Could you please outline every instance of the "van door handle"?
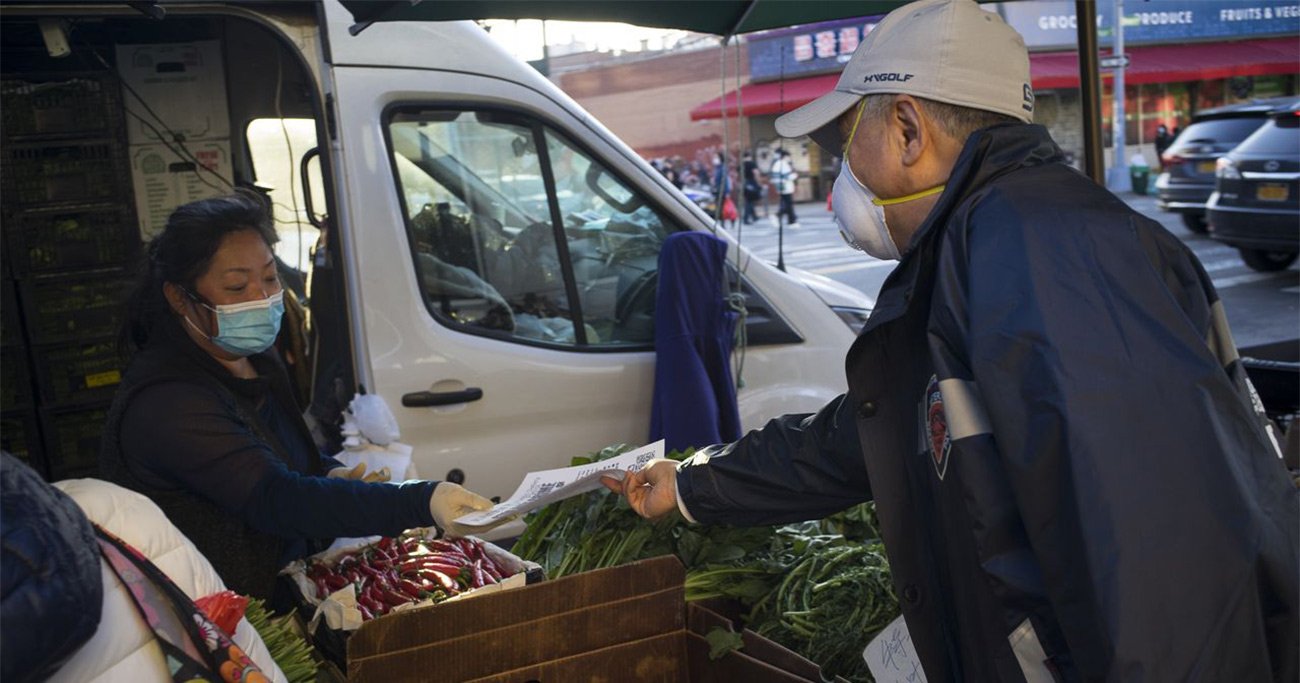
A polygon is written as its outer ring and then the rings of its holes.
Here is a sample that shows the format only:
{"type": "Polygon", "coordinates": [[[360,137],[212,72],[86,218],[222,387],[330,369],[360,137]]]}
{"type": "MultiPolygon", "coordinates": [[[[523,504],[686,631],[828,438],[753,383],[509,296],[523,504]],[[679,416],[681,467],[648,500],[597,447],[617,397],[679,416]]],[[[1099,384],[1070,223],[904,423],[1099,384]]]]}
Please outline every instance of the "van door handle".
{"type": "Polygon", "coordinates": [[[442,392],[423,391],[407,393],[402,396],[402,406],[407,407],[428,407],[452,405],[477,401],[483,397],[483,391],[479,388],[470,387],[460,391],[442,392]]]}

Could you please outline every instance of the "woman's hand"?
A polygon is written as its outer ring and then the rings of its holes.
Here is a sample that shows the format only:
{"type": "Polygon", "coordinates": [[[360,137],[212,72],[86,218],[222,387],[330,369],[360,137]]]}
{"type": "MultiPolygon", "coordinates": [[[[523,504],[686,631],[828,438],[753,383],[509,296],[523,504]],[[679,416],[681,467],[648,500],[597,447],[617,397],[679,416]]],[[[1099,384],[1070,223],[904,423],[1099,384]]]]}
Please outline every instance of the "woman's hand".
{"type": "Polygon", "coordinates": [[[344,467],[334,468],[327,473],[327,477],[363,481],[369,483],[376,483],[387,482],[391,480],[391,474],[388,468],[384,467],[374,472],[366,474],[366,463],[360,462],[354,467],[350,468],[344,467]]]}
{"type": "MultiPolygon", "coordinates": [[[[494,505],[492,501],[457,484],[443,481],[437,484],[430,500],[430,510],[438,527],[450,536],[465,536],[471,531],[455,523],[455,519],[472,512],[490,510],[494,505]]],[[[501,520],[496,524],[479,527],[473,527],[473,531],[482,531],[512,520],[514,517],[501,520]]]]}

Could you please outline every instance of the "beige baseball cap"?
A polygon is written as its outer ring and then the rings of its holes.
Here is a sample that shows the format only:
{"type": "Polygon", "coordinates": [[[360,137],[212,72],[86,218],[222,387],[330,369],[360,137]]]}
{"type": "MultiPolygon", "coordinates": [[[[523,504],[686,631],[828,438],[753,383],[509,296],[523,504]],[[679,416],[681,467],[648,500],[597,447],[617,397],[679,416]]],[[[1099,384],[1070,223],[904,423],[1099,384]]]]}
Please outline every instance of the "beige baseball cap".
{"type": "Polygon", "coordinates": [[[920,0],[891,11],[864,39],[846,65],[834,90],[776,120],[776,131],[784,137],[810,136],[819,145],[838,156],[844,145],[835,121],[865,95],[881,93],[908,94],[946,103],[1004,114],[1031,123],[1035,98],[1030,83],[1029,58],[1022,36],[1004,22],[998,14],[982,9],[974,0],[920,0]]]}

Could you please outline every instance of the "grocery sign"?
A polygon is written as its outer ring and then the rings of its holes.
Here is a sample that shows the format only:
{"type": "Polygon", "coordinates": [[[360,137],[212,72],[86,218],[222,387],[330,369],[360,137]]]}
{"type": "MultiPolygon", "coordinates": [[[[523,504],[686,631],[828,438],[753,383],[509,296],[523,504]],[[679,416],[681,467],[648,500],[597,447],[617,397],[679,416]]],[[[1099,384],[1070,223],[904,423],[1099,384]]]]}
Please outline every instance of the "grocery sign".
{"type": "MultiPolygon", "coordinates": [[[[1135,45],[1278,35],[1296,35],[1300,30],[1300,3],[1295,0],[1147,0],[1129,3],[1124,9],[1124,43],[1135,45]]],[[[750,35],[748,42],[751,79],[756,82],[834,72],[839,70],[884,15],[784,28],[750,35]]],[[[1030,2],[1007,2],[983,5],[986,10],[996,12],[1021,34],[1030,50],[1074,47],[1077,36],[1077,17],[1073,0],[1046,0],[1030,2]]],[[[1110,2],[1097,3],[1099,44],[1109,46],[1113,32],[1114,5],[1110,2]]]]}

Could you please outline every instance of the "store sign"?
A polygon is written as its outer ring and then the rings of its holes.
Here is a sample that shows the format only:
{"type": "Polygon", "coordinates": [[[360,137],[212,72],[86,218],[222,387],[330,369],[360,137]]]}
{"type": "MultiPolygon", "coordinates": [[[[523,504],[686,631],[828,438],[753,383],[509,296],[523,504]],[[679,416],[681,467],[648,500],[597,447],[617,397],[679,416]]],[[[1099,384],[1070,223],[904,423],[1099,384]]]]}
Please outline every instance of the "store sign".
{"type": "MultiPolygon", "coordinates": [[[[1177,42],[1192,39],[1211,39],[1253,37],[1269,35],[1295,35],[1300,29],[1300,4],[1293,0],[1148,0],[1138,3],[1130,3],[1124,7],[1124,41],[1128,45],[1177,42]]],[[[998,11],[1024,38],[1029,49],[1074,46],[1077,36],[1077,18],[1074,1],[1053,0],[1044,2],[999,2],[998,11]]],[[[1114,3],[1105,2],[1096,4],[1099,40],[1103,46],[1112,41],[1114,21],[1114,3]]]]}
{"type": "Polygon", "coordinates": [[[875,26],[880,17],[869,17],[855,20],[821,23],[762,33],[751,38],[749,44],[751,77],[757,81],[838,71],[875,26]]]}

